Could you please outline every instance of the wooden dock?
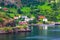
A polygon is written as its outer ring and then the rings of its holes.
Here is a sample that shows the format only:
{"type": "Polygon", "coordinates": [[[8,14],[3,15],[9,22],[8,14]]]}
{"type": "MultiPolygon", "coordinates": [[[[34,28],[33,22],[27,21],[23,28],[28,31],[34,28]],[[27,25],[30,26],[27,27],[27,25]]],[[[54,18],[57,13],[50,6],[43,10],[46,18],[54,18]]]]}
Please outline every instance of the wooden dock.
{"type": "Polygon", "coordinates": [[[55,25],[60,25],[60,22],[55,22],[55,25]]]}
{"type": "Polygon", "coordinates": [[[56,25],[60,25],[60,22],[53,22],[55,23],[47,24],[28,24],[28,26],[43,26],[48,25],[49,26],[56,25]]]}

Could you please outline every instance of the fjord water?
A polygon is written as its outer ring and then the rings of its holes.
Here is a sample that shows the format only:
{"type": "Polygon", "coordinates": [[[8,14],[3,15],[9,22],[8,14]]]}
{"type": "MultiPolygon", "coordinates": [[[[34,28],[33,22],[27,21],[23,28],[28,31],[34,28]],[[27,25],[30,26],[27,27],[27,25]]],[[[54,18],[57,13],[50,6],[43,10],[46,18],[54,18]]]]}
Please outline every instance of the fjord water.
{"type": "Polygon", "coordinates": [[[0,40],[60,40],[60,25],[56,25],[48,27],[48,29],[46,30],[41,27],[35,26],[33,28],[31,32],[23,32],[11,34],[0,34],[0,40]]]}

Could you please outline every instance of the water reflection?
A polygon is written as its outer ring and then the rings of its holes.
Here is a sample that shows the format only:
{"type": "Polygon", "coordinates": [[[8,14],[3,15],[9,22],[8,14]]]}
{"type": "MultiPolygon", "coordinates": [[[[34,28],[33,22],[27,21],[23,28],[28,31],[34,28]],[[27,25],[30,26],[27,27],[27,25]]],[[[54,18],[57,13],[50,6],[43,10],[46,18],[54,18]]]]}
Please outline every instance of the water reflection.
{"type": "Polygon", "coordinates": [[[43,26],[37,27],[39,26],[34,26],[32,30],[34,31],[28,32],[23,32],[11,34],[0,34],[0,40],[60,40],[60,24],[59,26],[55,26],[49,27],[46,25],[45,26],[41,27],[43,26]],[[43,27],[47,27],[47,30],[43,28],[43,27]]]}

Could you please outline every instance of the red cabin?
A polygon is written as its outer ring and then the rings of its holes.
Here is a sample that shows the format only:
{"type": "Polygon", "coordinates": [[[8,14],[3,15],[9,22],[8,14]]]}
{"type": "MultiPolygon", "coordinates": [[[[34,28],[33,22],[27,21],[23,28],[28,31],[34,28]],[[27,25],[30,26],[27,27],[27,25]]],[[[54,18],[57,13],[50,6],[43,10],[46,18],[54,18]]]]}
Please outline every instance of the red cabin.
{"type": "Polygon", "coordinates": [[[7,11],[9,9],[7,8],[3,8],[4,11],[7,11]]]}

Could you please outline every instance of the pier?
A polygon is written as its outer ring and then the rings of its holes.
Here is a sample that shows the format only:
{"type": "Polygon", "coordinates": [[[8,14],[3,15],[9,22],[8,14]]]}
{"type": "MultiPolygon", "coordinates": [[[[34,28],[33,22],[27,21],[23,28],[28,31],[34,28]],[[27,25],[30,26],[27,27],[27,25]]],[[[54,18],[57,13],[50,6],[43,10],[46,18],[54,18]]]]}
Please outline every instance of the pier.
{"type": "Polygon", "coordinates": [[[28,26],[43,26],[47,25],[48,26],[52,26],[56,24],[28,24],[28,26]]]}
{"type": "Polygon", "coordinates": [[[60,25],[60,22],[55,22],[55,25],[60,25]]]}

